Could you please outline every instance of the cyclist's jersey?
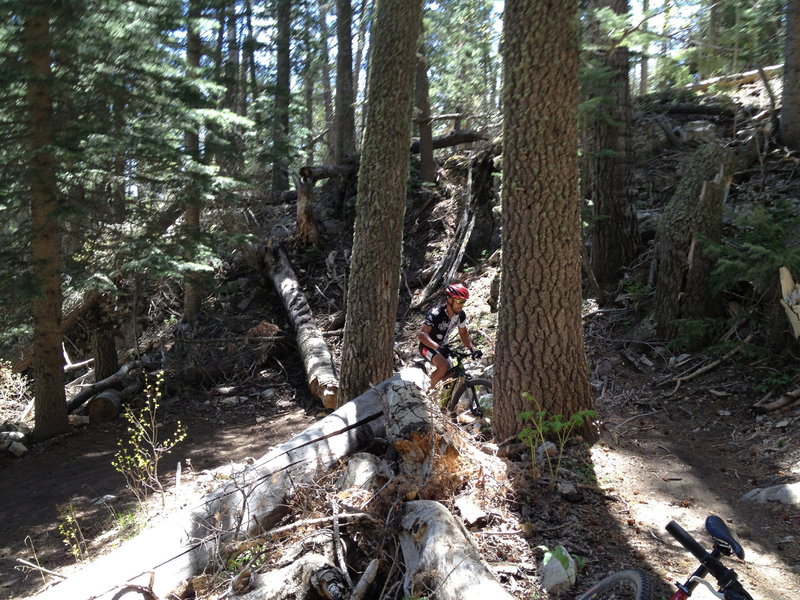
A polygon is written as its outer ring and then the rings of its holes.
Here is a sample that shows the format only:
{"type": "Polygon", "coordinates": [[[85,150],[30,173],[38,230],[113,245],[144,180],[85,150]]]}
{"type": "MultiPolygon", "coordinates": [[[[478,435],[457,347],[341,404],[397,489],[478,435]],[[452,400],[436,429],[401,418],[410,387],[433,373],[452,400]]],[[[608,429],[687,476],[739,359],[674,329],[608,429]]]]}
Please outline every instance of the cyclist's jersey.
{"type": "Polygon", "coordinates": [[[448,317],[445,303],[434,307],[428,312],[422,324],[427,325],[431,327],[430,337],[439,345],[446,343],[453,331],[457,328],[465,328],[467,319],[463,310],[454,314],[452,318],[448,317]]]}

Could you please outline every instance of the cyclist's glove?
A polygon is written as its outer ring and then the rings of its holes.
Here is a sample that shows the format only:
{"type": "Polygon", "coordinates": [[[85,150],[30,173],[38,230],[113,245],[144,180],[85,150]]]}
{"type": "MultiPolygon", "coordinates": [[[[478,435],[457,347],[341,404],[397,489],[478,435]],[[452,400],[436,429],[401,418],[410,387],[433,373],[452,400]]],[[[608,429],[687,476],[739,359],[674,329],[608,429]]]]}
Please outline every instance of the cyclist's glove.
{"type": "Polygon", "coordinates": [[[480,359],[483,355],[482,351],[477,349],[474,349],[471,354],[471,358],[475,360],[480,359]]]}
{"type": "Polygon", "coordinates": [[[439,345],[437,352],[443,356],[444,358],[448,358],[451,354],[451,350],[449,346],[445,344],[441,344],[443,345],[439,345]]]}

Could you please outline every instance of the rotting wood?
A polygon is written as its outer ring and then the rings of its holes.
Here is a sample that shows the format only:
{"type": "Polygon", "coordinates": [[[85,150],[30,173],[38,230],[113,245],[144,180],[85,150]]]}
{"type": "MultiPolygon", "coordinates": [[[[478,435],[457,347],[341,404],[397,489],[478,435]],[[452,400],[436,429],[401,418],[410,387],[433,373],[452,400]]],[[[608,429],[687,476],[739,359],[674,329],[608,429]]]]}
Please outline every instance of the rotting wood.
{"type": "MultiPolygon", "coordinates": [[[[381,396],[386,422],[386,437],[398,453],[398,462],[401,474],[406,476],[413,482],[417,492],[427,484],[434,471],[453,474],[459,471],[456,462],[464,445],[459,439],[460,430],[448,425],[441,411],[424,397],[420,387],[404,385],[398,382],[384,386],[381,396]]],[[[410,489],[406,496],[413,496],[414,492],[410,489]]]]}
{"type": "Polygon", "coordinates": [[[245,467],[221,488],[208,495],[197,506],[179,512],[140,534],[37,597],[41,600],[72,598],[108,599],[121,584],[142,584],[154,573],[153,591],[162,598],[182,581],[204,570],[220,545],[240,535],[254,535],[273,526],[286,513],[288,501],[296,490],[309,484],[322,471],[330,469],[345,457],[361,449],[385,430],[385,419],[379,395],[383,387],[401,380],[420,387],[424,384],[424,372],[413,368],[404,370],[357,397],[287,442],[277,447],[251,465],[245,467]]]}
{"type": "Polygon", "coordinates": [[[457,522],[446,508],[438,502],[427,500],[405,502],[401,523],[402,529],[399,536],[406,567],[404,586],[406,592],[416,597],[434,594],[437,600],[462,600],[466,598],[483,598],[495,600],[514,600],[512,596],[504,589],[481,559],[480,554],[469,533],[457,522]]]}
{"type": "Polygon", "coordinates": [[[339,385],[331,354],[322,334],[314,319],[311,309],[285,253],[280,249],[268,249],[265,256],[271,279],[281,299],[294,328],[311,393],[320,400],[325,408],[337,408],[339,385]]]}
{"type": "Polygon", "coordinates": [[[305,245],[317,245],[319,241],[319,230],[313,217],[311,210],[311,204],[313,196],[314,180],[310,178],[302,177],[295,177],[295,184],[297,191],[296,220],[296,233],[298,243],[305,245]]]}

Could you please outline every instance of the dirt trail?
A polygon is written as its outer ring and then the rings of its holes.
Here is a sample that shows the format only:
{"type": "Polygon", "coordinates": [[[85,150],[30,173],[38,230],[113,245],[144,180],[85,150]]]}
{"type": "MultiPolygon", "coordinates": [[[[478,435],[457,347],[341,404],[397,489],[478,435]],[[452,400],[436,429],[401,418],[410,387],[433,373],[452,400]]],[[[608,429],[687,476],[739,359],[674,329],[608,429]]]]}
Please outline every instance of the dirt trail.
{"type": "MultiPolygon", "coordinates": [[[[723,518],[746,549],[745,562],[726,559],[726,563],[738,572],[743,583],[757,600],[781,600],[796,597],[800,591],[800,551],[795,538],[800,517],[800,507],[773,503],[763,504],[741,500],[742,495],[756,487],[763,487],[798,477],[797,435],[787,430],[791,440],[778,441],[781,431],[773,426],[786,416],[756,418],[741,397],[730,395],[721,399],[708,391],[718,390],[742,377],[734,368],[723,368],[716,374],[673,396],[664,397],[664,391],[651,389],[639,395],[638,402],[615,399],[600,403],[600,413],[605,416],[607,429],[602,443],[593,448],[592,457],[598,482],[620,498],[607,510],[621,528],[626,529],[636,558],[665,582],[684,581],[698,563],[663,529],[673,519],[703,543],[711,541],[704,529],[705,518],[712,513],[723,518]],[[781,465],[787,462],[796,466],[793,475],[785,471],[781,465]],[[790,449],[782,457],[777,445],[790,449]]],[[[693,598],[714,598],[706,589],[698,589],[693,598]]]]}

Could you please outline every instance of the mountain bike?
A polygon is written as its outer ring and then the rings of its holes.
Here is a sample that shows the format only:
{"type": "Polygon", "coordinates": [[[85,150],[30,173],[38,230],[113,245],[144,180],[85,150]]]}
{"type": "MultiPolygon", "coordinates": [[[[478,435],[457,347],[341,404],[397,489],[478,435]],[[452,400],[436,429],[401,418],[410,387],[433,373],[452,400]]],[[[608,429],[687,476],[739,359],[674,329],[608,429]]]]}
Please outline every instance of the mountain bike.
{"type": "MultiPolygon", "coordinates": [[[[675,583],[677,589],[668,600],[685,600],[691,596],[695,588],[701,584],[708,588],[714,596],[723,600],[753,600],[752,596],[742,586],[735,571],[724,566],[719,557],[735,554],[739,559],[744,559],[744,550],[722,519],[714,514],[706,518],[705,527],[713,541],[713,547],[710,553],[676,522],[672,521],[666,526],[666,530],[701,563],[691,576],[683,583],[675,583]],[[717,581],[717,588],[703,577],[710,573],[717,581]]],[[[652,590],[649,578],[641,572],[634,570],[624,570],[613,574],[600,581],[576,599],[581,600],[651,600],[652,590]]]]}
{"type": "Polygon", "coordinates": [[[491,395],[492,385],[491,379],[472,377],[466,368],[464,361],[472,356],[469,352],[464,352],[450,348],[449,355],[452,366],[443,378],[445,389],[440,405],[447,410],[450,415],[454,416],[460,401],[465,400],[468,404],[470,412],[474,415],[480,417],[484,415],[484,410],[480,403],[481,399],[491,395]]]}

